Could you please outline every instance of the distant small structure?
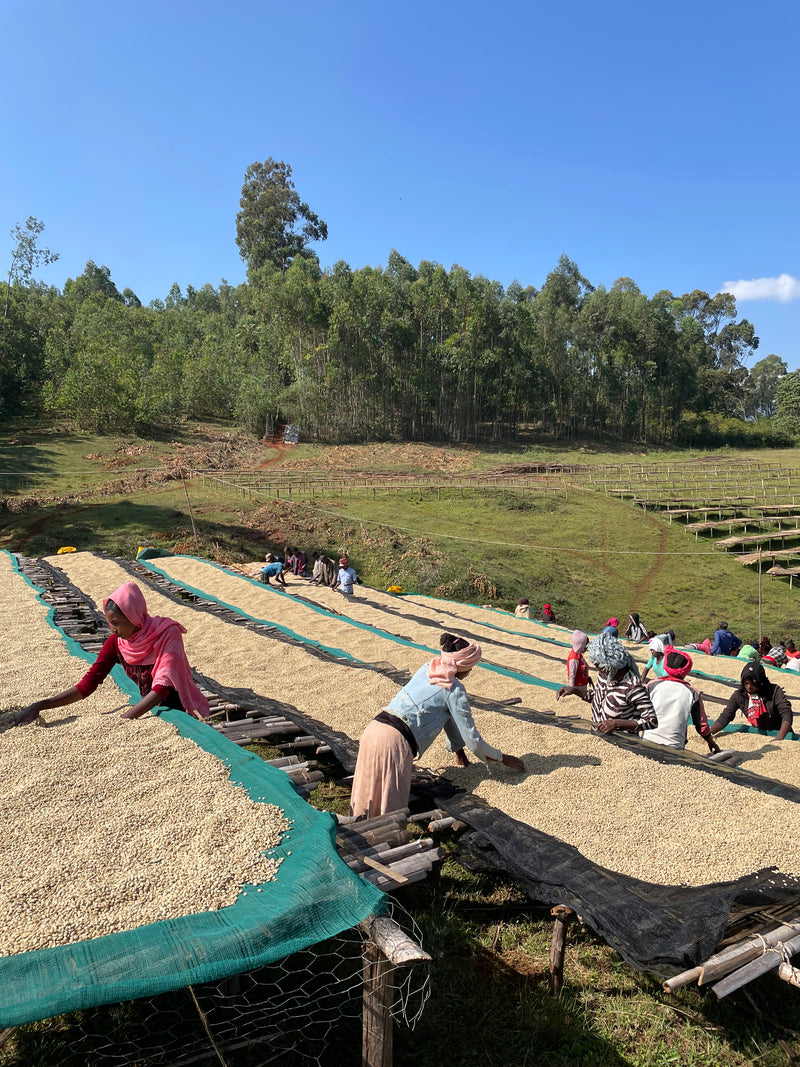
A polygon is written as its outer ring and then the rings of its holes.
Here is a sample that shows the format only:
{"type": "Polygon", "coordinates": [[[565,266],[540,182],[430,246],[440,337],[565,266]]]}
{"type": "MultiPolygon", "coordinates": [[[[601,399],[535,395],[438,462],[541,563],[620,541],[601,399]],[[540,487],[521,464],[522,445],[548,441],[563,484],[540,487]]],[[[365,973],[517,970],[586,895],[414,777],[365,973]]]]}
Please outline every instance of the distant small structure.
{"type": "Polygon", "coordinates": [[[299,441],[299,435],[300,431],[298,426],[291,424],[287,424],[284,430],[283,441],[286,444],[297,444],[299,441]]]}

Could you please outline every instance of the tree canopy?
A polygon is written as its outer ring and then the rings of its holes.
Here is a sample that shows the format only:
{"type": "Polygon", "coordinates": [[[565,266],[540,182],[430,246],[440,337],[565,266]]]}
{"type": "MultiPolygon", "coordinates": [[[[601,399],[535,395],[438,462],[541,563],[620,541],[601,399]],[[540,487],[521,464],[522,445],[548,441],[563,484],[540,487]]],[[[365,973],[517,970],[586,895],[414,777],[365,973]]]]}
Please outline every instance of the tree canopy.
{"type": "Polygon", "coordinates": [[[0,320],[0,418],[42,412],[72,417],[85,426],[121,429],[166,425],[181,417],[220,417],[265,434],[281,417],[300,425],[305,439],[332,441],[391,439],[470,441],[513,438],[532,433],[564,438],[579,436],[657,444],[789,443],[788,433],[800,432],[800,387],[775,353],[747,368],[759,344],[752,322],[738,318],[734,296],[694,290],[680,296],[664,290],[648,297],[631,277],[621,277],[609,288],[593,285],[574,261],[563,255],[538,287],[514,281],[507,288],[484,276],[424,259],[416,266],[393,248],[384,267],[353,268],[342,260],[323,270],[307,244],[325,234],[325,225],[298,199],[287,165],[269,160],[248,169],[243,251],[249,263],[247,283],[181,287],[178,282],[146,308],[129,287],[118,288],[109,268],[90,261],[60,292],[31,282],[38,245],[17,256],[17,274],[5,286],[6,317],[0,320]]]}
{"type": "Polygon", "coordinates": [[[251,163],[245,174],[240,203],[240,210],[236,218],[237,233],[236,240],[242,260],[246,260],[250,273],[269,264],[284,273],[296,256],[303,254],[310,243],[327,239],[327,224],[312,211],[307,203],[301,200],[292,180],[292,169],[288,164],[269,158],[265,161],[251,163]]]}
{"type": "Polygon", "coordinates": [[[38,240],[45,227],[44,223],[30,215],[24,225],[16,224],[9,234],[15,242],[12,253],[8,272],[3,315],[7,317],[11,285],[15,283],[30,284],[34,269],[58,261],[59,254],[51,252],[48,248],[39,248],[38,240]]]}

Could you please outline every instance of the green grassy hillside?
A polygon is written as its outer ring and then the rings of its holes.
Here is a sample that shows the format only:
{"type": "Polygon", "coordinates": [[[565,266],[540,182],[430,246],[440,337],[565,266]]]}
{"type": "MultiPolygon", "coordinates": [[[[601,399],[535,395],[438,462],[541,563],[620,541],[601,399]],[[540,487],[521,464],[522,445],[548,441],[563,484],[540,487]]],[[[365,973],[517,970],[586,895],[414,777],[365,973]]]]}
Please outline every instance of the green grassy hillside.
{"type": "MultiPolygon", "coordinates": [[[[39,429],[17,427],[0,435],[0,467],[7,496],[0,545],[32,555],[48,554],[64,544],[132,556],[143,542],[226,561],[254,560],[271,548],[294,542],[309,552],[317,547],[336,557],[347,550],[364,582],[510,608],[524,595],[536,609],[549,600],[560,622],[593,631],[611,614],[623,619],[635,609],[650,629],[674,628],[681,641],[707,637],[721,616],[747,641],[759,632],[759,575],[653,511],[644,511],[576,480],[548,491],[485,486],[488,471],[537,462],[632,465],[687,462],[699,459],[698,453],[607,453],[536,448],[515,451],[413,444],[332,447],[304,446],[278,454],[268,445],[218,426],[183,427],[174,441],[94,437],[62,427],[39,429]],[[221,491],[194,478],[184,484],[176,474],[182,467],[203,467],[235,480],[237,470],[261,469],[255,487],[283,479],[280,500],[267,488],[245,494],[221,491]],[[383,489],[359,488],[377,472],[419,480],[477,479],[473,487],[383,489]],[[309,477],[324,475],[340,486],[324,493],[307,488],[309,477]]],[[[797,595],[785,582],[762,579],[762,630],[775,637],[792,634],[797,621],[797,595]]],[[[784,451],[754,453],[752,459],[793,464],[797,454],[784,451]]],[[[731,463],[743,458],[743,453],[717,454],[731,463]]]]}

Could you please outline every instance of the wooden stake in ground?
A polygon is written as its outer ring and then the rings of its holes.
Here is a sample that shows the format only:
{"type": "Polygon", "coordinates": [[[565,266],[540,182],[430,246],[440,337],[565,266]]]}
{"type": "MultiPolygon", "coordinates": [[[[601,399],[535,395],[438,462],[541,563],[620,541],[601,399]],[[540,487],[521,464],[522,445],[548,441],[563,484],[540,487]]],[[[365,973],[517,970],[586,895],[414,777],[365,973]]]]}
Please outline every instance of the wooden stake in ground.
{"type": "Polygon", "coordinates": [[[556,995],[560,992],[563,982],[564,959],[566,944],[567,926],[574,914],[571,909],[563,905],[558,905],[550,909],[554,919],[554,924],[550,957],[550,991],[552,995],[556,995]]]}
{"type": "Polygon", "coordinates": [[[181,468],[180,473],[183,486],[187,502],[187,506],[191,523],[193,536],[196,545],[198,544],[195,523],[187,486],[183,468],[181,468]]]}
{"type": "Polygon", "coordinates": [[[763,638],[762,607],[762,552],[759,548],[758,559],[758,577],[759,575],[758,592],[759,620],[759,645],[763,638]]]}

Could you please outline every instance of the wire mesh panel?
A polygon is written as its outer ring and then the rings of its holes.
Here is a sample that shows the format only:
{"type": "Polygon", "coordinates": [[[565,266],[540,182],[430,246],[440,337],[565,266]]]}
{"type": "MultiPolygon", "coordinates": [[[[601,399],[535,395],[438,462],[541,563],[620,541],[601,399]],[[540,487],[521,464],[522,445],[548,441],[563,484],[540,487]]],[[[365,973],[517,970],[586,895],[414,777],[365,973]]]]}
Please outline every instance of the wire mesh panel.
{"type": "MultiPolygon", "coordinates": [[[[188,987],[156,996],[75,1012],[0,1033],[0,1066],[5,1067],[135,1067],[181,1067],[212,1062],[233,1067],[255,1067],[262,1064],[326,1065],[357,1062],[362,1031],[364,936],[357,927],[274,964],[221,980],[188,987]]],[[[389,981],[392,1018],[413,1028],[428,998],[430,978],[427,968],[394,968],[389,981]]],[[[420,931],[406,913],[399,918],[418,941],[420,931]]]]}

